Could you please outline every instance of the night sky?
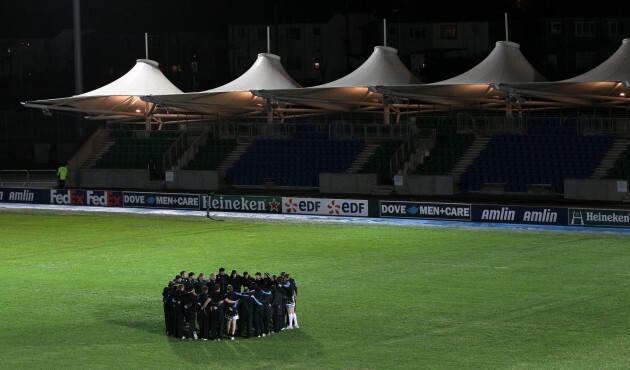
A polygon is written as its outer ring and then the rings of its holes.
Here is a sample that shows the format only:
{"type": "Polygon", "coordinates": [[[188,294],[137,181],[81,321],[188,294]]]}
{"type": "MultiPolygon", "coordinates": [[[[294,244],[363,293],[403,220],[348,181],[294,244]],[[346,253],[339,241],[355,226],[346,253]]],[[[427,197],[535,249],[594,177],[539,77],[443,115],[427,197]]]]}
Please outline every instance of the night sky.
{"type": "MultiPolygon", "coordinates": [[[[523,0],[458,1],[452,0],[428,1],[395,0],[391,1],[334,1],[330,0],[304,1],[270,0],[248,1],[182,0],[82,0],[82,26],[95,29],[146,32],[157,30],[186,31],[199,31],[222,25],[255,23],[260,24],[272,24],[275,18],[285,22],[324,19],[335,13],[350,11],[371,11],[379,17],[386,17],[392,21],[397,18],[408,20],[498,20],[507,12],[511,18],[518,19],[546,16],[599,16],[616,17],[630,15],[628,2],[619,0],[594,2],[523,0]]],[[[62,30],[72,28],[72,0],[2,0],[0,15],[0,38],[54,36],[62,30]]]]}

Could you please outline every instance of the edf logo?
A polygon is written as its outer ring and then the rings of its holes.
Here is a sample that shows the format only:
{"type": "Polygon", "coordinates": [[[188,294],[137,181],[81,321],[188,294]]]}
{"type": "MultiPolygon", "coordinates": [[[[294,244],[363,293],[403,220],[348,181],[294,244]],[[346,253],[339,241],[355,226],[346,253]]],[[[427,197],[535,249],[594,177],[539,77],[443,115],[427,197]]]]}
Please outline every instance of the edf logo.
{"type": "Polygon", "coordinates": [[[317,213],[320,211],[321,205],[319,201],[307,200],[295,200],[291,197],[284,205],[288,213],[308,212],[313,213],[317,213]]]}

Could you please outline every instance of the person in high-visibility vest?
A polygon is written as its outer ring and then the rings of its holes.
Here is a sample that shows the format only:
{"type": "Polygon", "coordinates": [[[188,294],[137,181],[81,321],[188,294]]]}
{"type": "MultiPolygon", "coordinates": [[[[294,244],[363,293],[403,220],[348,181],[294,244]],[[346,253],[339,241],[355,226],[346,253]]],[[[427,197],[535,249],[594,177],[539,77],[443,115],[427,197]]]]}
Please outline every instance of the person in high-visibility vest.
{"type": "Polygon", "coordinates": [[[59,181],[59,187],[61,188],[65,188],[65,181],[67,176],[68,170],[66,166],[65,165],[61,165],[57,170],[57,174],[59,181]]]}

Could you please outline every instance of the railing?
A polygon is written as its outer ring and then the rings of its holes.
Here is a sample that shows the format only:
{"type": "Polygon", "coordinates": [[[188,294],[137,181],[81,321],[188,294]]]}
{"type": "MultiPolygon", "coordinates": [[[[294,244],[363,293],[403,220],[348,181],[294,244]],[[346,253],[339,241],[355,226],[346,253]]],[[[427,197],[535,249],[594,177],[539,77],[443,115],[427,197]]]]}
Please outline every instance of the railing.
{"type": "Polygon", "coordinates": [[[385,125],[383,124],[360,124],[343,122],[329,123],[329,138],[334,139],[402,139],[406,140],[411,137],[416,131],[416,125],[407,123],[385,125]]]}
{"type": "Polygon", "coordinates": [[[525,125],[526,117],[520,116],[507,117],[487,116],[475,116],[461,113],[457,115],[457,131],[484,132],[521,132],[526,129],[525,125]]]}
{"type": "Polygon", "coordinates": [[[196,155],[200,146],[206,145],[208,141],[208,137],[209,129],[206,127],[195,139],[189,146],[182,154],[178,162],[179,169],[181,169],[187,165],[196,155]]]}
{"type": "Polygon", "coordinates": [[[390,159],[389,168],[390,166],[390,176],[394,176],[400,169],[404,168],[405,164],[413,153],[417,153],[418,149],[421,148],[425,150],[433,148],[436,140],[436,130],[432,128],[430,136],[426,137],[414,137],[407,140],[402,143],[390,159]]]}
{"type": "Polygon", "coordinates": [[[74,170],[78,169],[89,159],[96,149],[101,148],[104,142],[108,140],[109,136],[109,130],[104,128],[98,128],[91,136],[80,148],[72,158],[68,161],[67,168],[70,170],[74,170]]]}
{"type": "Polygon", "coordinates": [[[177,138],[171,145],[163,155],[163,170],[170,170],[172,167],[178,160],[180,156],[185,150],[186,146],[187,133],[185,132],[180,135],[177,138]]]}
{"type": "Polygon", "coordinates": [[[56,170],[2,170],[0,173],[0,186],[5,187],[17,186],[22,187],[55,187],[57,184],[56,170]]]}

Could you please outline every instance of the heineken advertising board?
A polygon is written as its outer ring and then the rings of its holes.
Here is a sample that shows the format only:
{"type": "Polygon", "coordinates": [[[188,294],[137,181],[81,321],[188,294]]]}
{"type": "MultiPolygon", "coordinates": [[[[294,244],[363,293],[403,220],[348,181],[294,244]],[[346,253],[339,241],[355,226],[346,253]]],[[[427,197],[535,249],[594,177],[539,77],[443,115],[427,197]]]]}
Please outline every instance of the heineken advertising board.
{"type": "Polygon", "coordinates": [[[256,196],[243,196],[221,195],[210,195],[212,196],[202,195],[202,209],[208,209],[212,211],[233,212],[275,213],[282,213],[282,197],[256,196]]]}
{"type": "Polygon", "coordinates": [[[630,210],[591,209],[584,209],[570,208],[568,211],[568,224],[578,226],[590,226],[613,227],[630,227],[630,210]]]}

